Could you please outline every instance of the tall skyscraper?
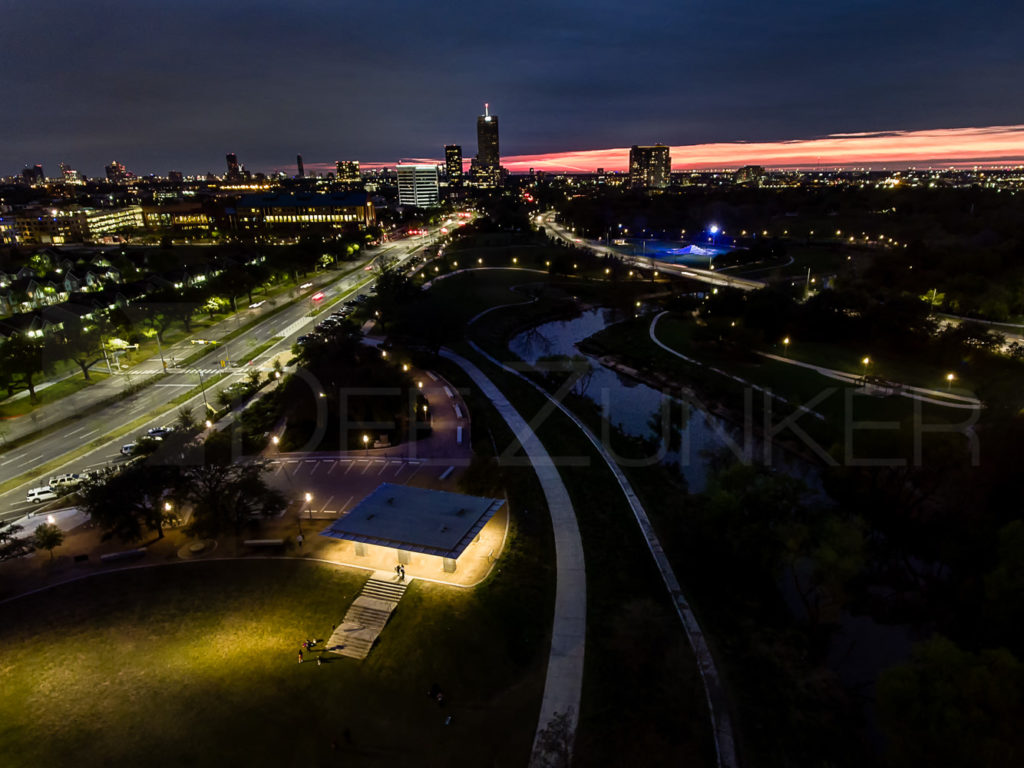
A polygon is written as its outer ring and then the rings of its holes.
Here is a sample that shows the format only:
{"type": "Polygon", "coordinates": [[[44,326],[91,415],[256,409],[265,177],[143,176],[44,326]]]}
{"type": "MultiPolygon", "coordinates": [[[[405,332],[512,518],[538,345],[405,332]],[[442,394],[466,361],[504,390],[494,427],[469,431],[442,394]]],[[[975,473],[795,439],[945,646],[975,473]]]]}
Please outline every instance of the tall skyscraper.
{"type": "Polygon", "coordinates": [[[358,161],[339,161],[336,161],[336,180],[348,184],[356,184],[361,182],[360,166],[358,161]]]}
{"type": "Polygon", "coordinates": [[[298,153],[297,158],[297,178],[305,178],[304,169],[302,155],[298,153]]]}
{"type": "Polygon", "coordinates": [[[446,174],[449,186],[460,186],[462,182],[463,168],[463,158],[461,145],[445,145],[445,160],[446,174]]]}
{"type": "Polygon", "coordinates": [[[130,176],[125,166],[116,161],[111,161],[111,165],[105,166],[105,173],[108,181],[117,182],[125,181],[130,176]]]}
{"type": "Polygon", "coordinates": [[[41,164],[36,164],[33,169],[35,177],[37,182],[41,183],[45,182],[46,178],[43,168],[41,164]]]}
{"type": "Polygon", "coordinates": [[[485,103],[485,113],[477,118],[477,131],[478,151],[473,165],[474,181],[478,186],[489,187],[497,186],[500,178],[500,161],[498,116],[489,114],[489,104],[485,103]]]}
{"type": "Polygon", "coordinates": [[[398,179],[399,203],[403,205],[410,205],[420,207],[428,207],[438,204],[439,190],[437,166],[425,164],[401,164],[396,167],[398,179]]]}
{"type": "Polygon", "coordinates": [[[671,162],[668,146],[658,144],[653,146],[632,146],[630,150],[629,163],[630,185],[637,188],[654,189],[664,189],[670,185],[671,162]]]}
{"type": "Polygon", "coordinates": [[[226,155],[227,171],[226,178],[230,180],[236,180],[241,178],[241,172],[236,153],[229,153],[226,155]]]}

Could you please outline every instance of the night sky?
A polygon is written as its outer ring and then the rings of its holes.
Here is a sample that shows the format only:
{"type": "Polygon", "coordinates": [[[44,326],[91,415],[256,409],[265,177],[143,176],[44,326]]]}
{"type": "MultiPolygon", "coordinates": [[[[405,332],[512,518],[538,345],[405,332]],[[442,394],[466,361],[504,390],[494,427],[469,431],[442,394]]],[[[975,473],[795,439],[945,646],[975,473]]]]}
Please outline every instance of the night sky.
{"type": "Polygon", "coordinates": [[[461,143],[468,158],[476,151],[475,118],[486,100],[500,117],[502,157],[623,147],[636,143],[774,142],[860,132],[1024,125],[1024,4],[1010,0],[741,0],[665,1],[554,0],[501,3],[405,0],[354,2],[185,0],[158,4],[150,0],[74,2],[0,0],[0,55],[4,107],[0,130],[0,175],[16,174],[26,164],[42,163],[50,176],[61,159],[92,176],[115,158],[137,173],[224,171],[224,153],[234,151],[249,169],[294,171],[294,155],[302,152],[308,168],[339,159],[390,162],[403,158],[441,158],[444,143],[461,143]]]}

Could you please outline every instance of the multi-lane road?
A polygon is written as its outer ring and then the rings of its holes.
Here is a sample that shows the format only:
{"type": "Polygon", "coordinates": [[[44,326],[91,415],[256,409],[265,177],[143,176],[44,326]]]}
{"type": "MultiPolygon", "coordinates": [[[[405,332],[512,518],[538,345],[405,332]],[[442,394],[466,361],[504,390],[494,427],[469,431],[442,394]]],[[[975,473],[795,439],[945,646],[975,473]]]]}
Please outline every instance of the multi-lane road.
{"type": "MultiPolygon", "coordinates": [[[[288,353],[297,337],[307,332],[323,318],[311,316],[311,299],[304,295],[302,299],[255,325],[235,339],[216,347],[212,353],[189,368],[178,368],[171,364],[193,350],[164,350],[164,359],[169,365],[168,375],[133,395],[13,449],[0,453],[0,484],[33,473],[29,478],[0,495],[0,523],[16,519],[38,507],[25,502],[26,490],[46,483],[49,476],[67,472],[79,472],[121,460],[120,447],[145,434],[147,429],[174,421],[179,407],[191,407],[197,415],[205,409],[203,393],[168,411],[167,403],[200,384],[200,371],[205,379],[214,374],[224,372],[229,375],[205,390],[205,400],[215,405],[218,391],[245,376],[247,366],[220,368],[220,360],[244,361],[265,369],[280,355],[288,353]],[[111,438],[86,451],[85,447],[134,423],[138,426],[125,434],[111,438]],[[248,352],[274,338],[279,339],[254,357],[248,352]]],[[[338,280],[321,286],[325,303],[339,296],[355,295],[372,289],[373,273],[367,270],[374,259],[386,256],[406,264],[437,237],[435,228],[426,235],[401,240],[370,253],[355,270],[338,280]]],[[[138,381],[163,369],[161,361],[152,359],[131,369],[138,381]]],[[[65,417],[60,401],[45,407],[65,417]]]]}

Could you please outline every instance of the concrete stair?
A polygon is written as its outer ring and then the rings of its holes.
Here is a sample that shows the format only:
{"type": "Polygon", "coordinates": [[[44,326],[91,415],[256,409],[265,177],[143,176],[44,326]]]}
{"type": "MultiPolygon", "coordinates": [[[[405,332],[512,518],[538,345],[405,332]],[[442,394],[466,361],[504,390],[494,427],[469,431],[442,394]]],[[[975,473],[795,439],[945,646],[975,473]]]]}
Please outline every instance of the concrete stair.
{"type": "Polygon", "coordinates": [[[366,658],[377,638],[404,594],[409,583],[398,582],[396,577],[383,572],[376,572],[364,586],[327,642],[326,651],[344,656],[360,659],[366,658]]]}

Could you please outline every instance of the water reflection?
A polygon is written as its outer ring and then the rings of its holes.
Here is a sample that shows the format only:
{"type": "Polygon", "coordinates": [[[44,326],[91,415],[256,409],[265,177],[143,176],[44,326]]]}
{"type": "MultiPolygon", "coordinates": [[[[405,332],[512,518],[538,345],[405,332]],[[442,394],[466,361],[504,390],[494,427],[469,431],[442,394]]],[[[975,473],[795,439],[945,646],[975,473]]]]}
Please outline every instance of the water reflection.
{"type": "MultiPolygon", "coordinates": [[[[740,430],[733,425],[682,399],[680,393],[666,393],[603,366],[593,357],[585,356],[593,370],[580,382],[583,394],[597,404],[607,422],[627,435],[649,441],[653,447],[646,464],[653,460],[675,465],[685,477],[692,492],[701,492],[706,486],[711,455],[727,449],[739,458],[746,452],[747,458],[764,457],[764,452],[752,439],[745,440],[740,430]],[[674,423],[668,418],[672,408],[677,409],[674,423]]],[[[524,361],[534,365],[543,358],[580,356],[577,343],[602,330],[616,321],[614,310],[605,308],[585,310],[576,318],[549,322],[518,334],[510,340],[509,349],[524,361]]],[[[804,480],[813,488],[818,487],[816,470],[774,450],[772,464],[804,480]]]]}

